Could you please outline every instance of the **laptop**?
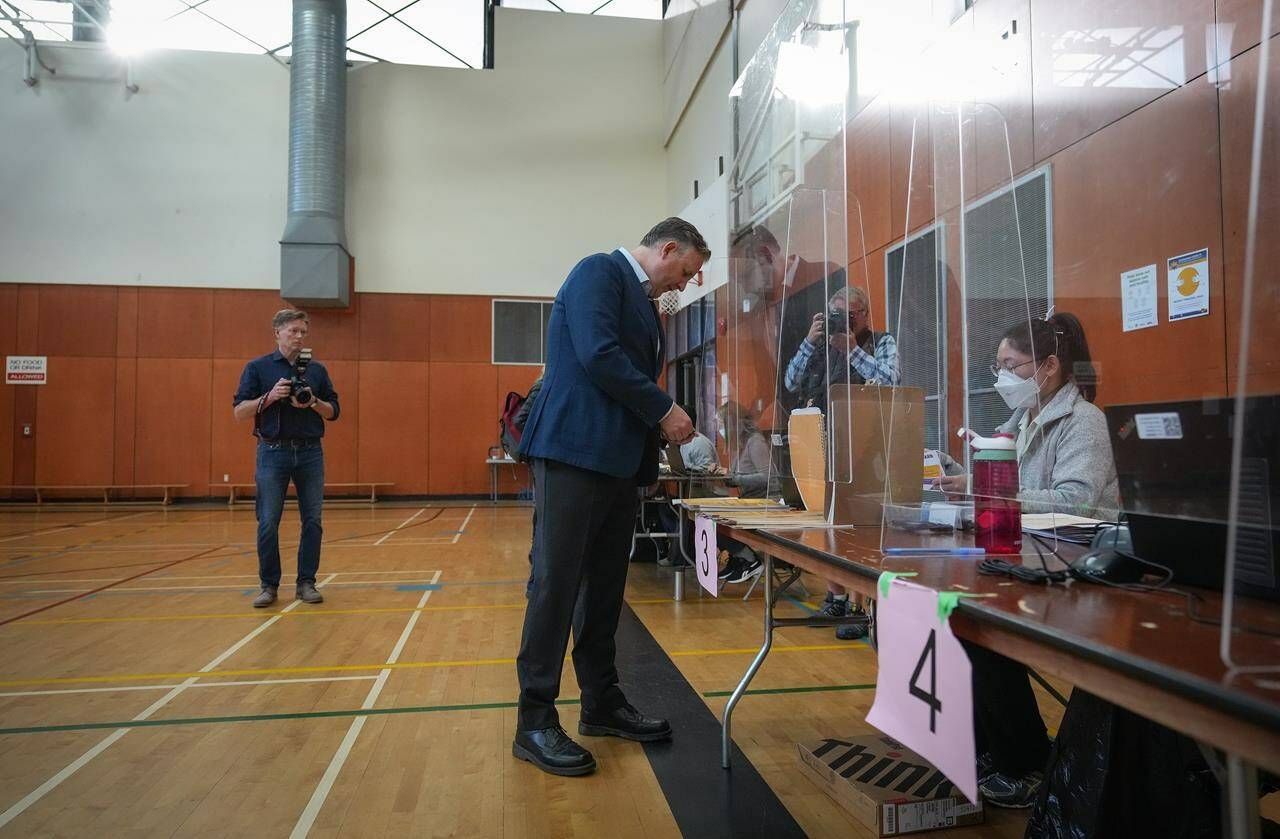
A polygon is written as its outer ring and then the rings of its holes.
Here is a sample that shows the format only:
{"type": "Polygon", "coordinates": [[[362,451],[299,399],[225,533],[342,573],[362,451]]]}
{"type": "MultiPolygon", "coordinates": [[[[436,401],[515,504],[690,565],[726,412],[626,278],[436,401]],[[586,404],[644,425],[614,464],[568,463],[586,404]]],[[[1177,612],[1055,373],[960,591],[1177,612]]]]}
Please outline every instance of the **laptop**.
{"type": "Polygon", "coordinates": [[[1174,583],[1222,590],[1224,582],[1231,482],[1233,431],[1244,428],[1240,501],[1236,546],[1236,587],[1241,594],[1280,602],[1280,395],[1246,398],[1243,426],[1236,419],[1234,398],[1113,406],[1105,409],[1118,476],[1122,507],[1126,511],[1135,555],[1171,568],[1174,583]]]}

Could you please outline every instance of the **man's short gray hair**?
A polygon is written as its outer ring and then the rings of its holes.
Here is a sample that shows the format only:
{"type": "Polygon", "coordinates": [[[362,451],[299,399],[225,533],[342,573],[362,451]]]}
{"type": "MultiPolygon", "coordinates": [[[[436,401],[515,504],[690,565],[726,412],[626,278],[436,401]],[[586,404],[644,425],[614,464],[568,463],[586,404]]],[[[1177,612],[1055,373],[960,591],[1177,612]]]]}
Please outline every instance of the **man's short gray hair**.
{"type": "Polygon", "coordinates": [[[273,331],[279,330],[283,326],[288,323],[295,320],[303,320],[309,324],[309,317],[307,313],[301,310],[286,308],[276,312],[272,320],[272,325],[273,331]]]}
{"type": "Polygon", "coordinates": [[[694,225],[678,217],[670,217],[656,224],[645,236],[639,244],[645,247],[656,247],[668,241],[673,241],[680,245],[682,249],[691,247],[697,250],[704,260],[709,259],[711,255],[711,251],[701,234],[694,225]]]}
{"type": "Polygon", "coordinates": [[[866,289],[860,286],[843,286],[831,295],[828,302],[829,307],[838,301],[844,301],[847,307],[850,296],[857,302],[870,311],[870,302],[868,293],[866,289]]]}

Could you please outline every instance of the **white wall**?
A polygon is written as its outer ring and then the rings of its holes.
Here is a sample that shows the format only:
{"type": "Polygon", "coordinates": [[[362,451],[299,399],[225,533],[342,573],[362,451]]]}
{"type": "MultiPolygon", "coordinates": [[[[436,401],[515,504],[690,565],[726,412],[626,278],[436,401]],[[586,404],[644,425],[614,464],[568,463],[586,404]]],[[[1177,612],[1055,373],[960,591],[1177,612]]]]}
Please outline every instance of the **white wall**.
{"type": "Polygon", "coordinates": [[[731,0],[671,0],[662,26],[664,63],[664,140],[668,140],[685,112],[711,58],[722,41],[728,40],[732,15],[731,0]]]}
{"type": "MultiPolygon", "coordinates": [[[[571,264],[587,253],[637,241],[667,208],[662,126],[662,51],[660,22],[498,9],[495,71],[487,72],[399,66],[371,66],[349,75],[347,227],[359,291],[541,295],[555,292],[571,264]]],[[[278,239],[285,220],[288,74],[264,56],[158,51],[134,64],[141,93],[126,99],[117,58],[94,48],[50,48],[41,51],[60,71],[31,90],[22,85],[21,52],[9,47],[0,56],[0,254],[0,282],[44,282],[278,288],[278,239]]]]}
{"type": "Polygon", "coordinates": [[[727,37],[707,68],[697,89],[667,145],[666,175],[667,179],[666,191],[669,210],[674,213],[693,200],[693,181],[698,179],[701,192],[706,191],[712,183],[720,177],[718,157],[723,156],[726,173],[732,164],[732,133],[729,91],[733,83],[731,42],[727,37]]]}
{"type": "Polygon", "coordinates": [[[119,59],[98,47],[46,47],[40,51],[58,73],[52,77],[42,71],[34,90],[22,84],[22,52],[10,47],[0,53],[0,157],[0,221],[0,281],[249,287],[278,288],[279,240],[285,216],[289,74],[265,56],[161,51],[134,65],[139,94],[127,98],[119,59]]]}

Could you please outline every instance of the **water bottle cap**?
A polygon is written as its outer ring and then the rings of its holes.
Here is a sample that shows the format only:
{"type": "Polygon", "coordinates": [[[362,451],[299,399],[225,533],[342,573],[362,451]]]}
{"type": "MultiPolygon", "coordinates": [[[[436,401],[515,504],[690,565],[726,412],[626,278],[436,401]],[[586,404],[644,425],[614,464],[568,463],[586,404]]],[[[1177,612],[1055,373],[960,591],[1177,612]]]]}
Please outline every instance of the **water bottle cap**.
{"type": "Polygon", "coordinates": [[[1014,436],[1006,433],[1001,433],[988,437],[983,437],[975,436],[970,439],[971,444],[975,450],[1015,451],[1016,447],[1014,436]]]}

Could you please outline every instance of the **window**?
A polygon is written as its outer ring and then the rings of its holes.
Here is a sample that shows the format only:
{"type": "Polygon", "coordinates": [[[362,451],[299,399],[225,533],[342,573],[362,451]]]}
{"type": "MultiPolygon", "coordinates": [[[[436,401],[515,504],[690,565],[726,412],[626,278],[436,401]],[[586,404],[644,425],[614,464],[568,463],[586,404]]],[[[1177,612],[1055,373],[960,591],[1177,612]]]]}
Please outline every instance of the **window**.
{"type": "Polygon", "coordinates": [[[1002,334],[1015,322],[1045,316],[1052,298],[1052,225],[1049,169],[1044,167],[970,205],[965,214],[965,313],[968,348],[966,377],[969,424],[979,433],[989,434],[1013,414],[994,390],[991,368],[1002,334]]]}
{"type": "MultiPolygon", "coordinates": [[[[1043,318],[1052,299],[1051,193],[1048,167],[1038,170],[974,202],[965,209],[966,254],[964,314],[968,349],[964,396],[968,404],[968,426],[984,436],[1009,419],[1012,413],[995,391],[990,370],[1001,337],[1010,325],[1028,316],[1043,318]]],[[[950,431],[947,420],[948,376],[947,288],[949,280],[944,249],[945,236],[942,226],[934,225],[889,248],[885,253],[886,301],[885,324],[898,343],[903,385],[922,388],[926,400],[925,447],[947,450],[950,431]]]]}
{"type": "Polygon", "coordinates": [[[530,300],[510,300],[494,299],[492,303],[492,364],[539,365],[545,364],[546,356],[545,350],[547,327],[554,301],[530,300]]]}
{"type": "Polygon", "coordinates": [[[887,292],[885,325],[897,342],[903,385],[923,389],[925,402],[925,447],[945,451],[948,436],[946,386],[946,279],[940,227],[936,225],[914,235],[886,252],[885,261],[887,292]]]}

